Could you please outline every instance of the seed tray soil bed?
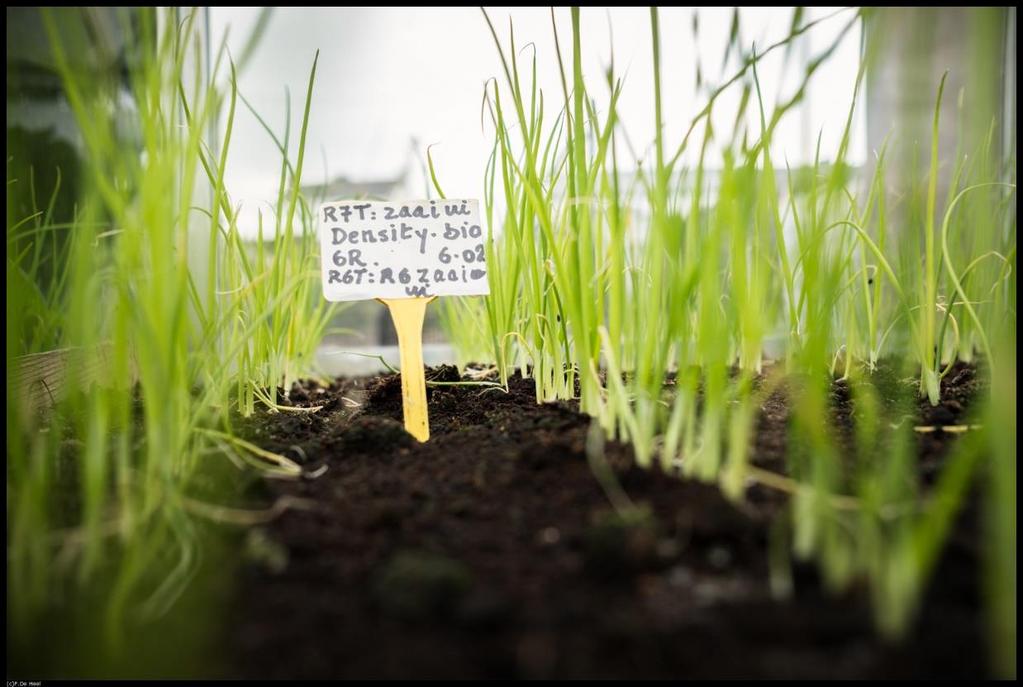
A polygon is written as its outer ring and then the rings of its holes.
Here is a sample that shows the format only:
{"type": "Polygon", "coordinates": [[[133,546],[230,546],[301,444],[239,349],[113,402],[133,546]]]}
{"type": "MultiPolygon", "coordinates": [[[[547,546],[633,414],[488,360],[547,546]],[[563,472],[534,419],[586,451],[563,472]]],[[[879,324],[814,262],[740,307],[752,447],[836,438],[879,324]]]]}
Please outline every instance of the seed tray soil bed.
{"type": "MultiPolygon", "coordinates": [[[[324,406],[314,414],[258,412],[242,429],[258,444],[302,461],[314,479],[263,482],[259,497],[268,504],[285,496],[293,508],[251,535],[228,640],[232,675],[255,678],[718,677],[794,678],[977,677],[986,673],[979,594],[977,499],[958,517],[908,641],[893,647],[879,640],[872,627],[867,593],[861,584],[840,597],[827,593],[811,564],[794,564],[792,594],[786,601],[772,598],[767,563],[769,525],[787,497],[756,486],[742,505],[730,502],[714,487],[635,467],[629,447],[609,441],[604,453],[625,492],[647,514],[624,519],[616,513],[585,458],[590,420],[569,403],[536,405],[532,381],[514,378],[509,392],[472,386],[430,386],[431,441],[419,445],[402,430],[400,380],[394,375],[371,380],[337,380],[327,389],[308,382],[292,388],[291,404],[324,406]]],[[[777,469],[783,464],[788,406],[778,391],[762,406],[753,443],[753,463],[777,469]]],[[[946,379],[941,406],[919,405],[919,424],[946,425],[961,422],[978,386],[973,367],[959,365],[946,379]]],[[[926,482],[955,438],[940,431],[919,435],[921,477],[926,482]]],[[[851,409],[847,390],[836,383],[832,396],[838,431],[851,409]]],[[[453,368],[430,370],[427,377],[458,380],[453,368]]]]}

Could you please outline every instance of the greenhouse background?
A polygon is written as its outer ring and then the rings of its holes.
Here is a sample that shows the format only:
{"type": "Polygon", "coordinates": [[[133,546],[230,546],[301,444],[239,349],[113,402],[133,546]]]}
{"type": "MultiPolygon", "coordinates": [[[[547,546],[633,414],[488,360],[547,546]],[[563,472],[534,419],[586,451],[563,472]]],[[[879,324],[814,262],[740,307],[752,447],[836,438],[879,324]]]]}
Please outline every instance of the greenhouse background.
{"type": "MultiPolygon", "coordinates": [[[[478,19],[476,9],[418,10],[420,15],[393,20],[408,10],[323,10],[276,10],[274,20],[275,39],[261,46],[239,82],[257,111],[281,110],[285,88],[300,89],[299,65],[288,65],[300,46],[313,40],[310,32],[324,31],[323,43],[352,54],[352,37],[367,56],[333,60],[325,66],[330,82],[348,82],[357,77],[347,94],[326,92],[316,101],[314,126],[320,126],[321,180],[306,190],[314,194],[322,185],[328,196],[412,197],[429,194],[422,140],[437,143],[436,156],[460,186],[479,195],[478,160],[484,156],[485,137],[472,127],[481,76],[461,78],[455,96],[447,86],[465,50],[487,55],[485,37],[475,30],[478,19]],[[431,61],[416,65],[424,73],[413,73],[406,59],[381,57],[424,35],[440,46],[455,46],[460,39],[473,42],[465,49],[446,48],[431,61]],[[429,121],[416,115],[420,108],[436,112],[429,121]],[[434,106],[410,108],[404,98],[434,106]]],[[[900,115],[908,128],[919,126],[930,110],[924,89],[899,87],[925,79],[937,83],[944,65],[951,65],[948,87],[954,93],[965,83],[971,64],[971,34],[959,30],[970,12],[965,8],[937,10],[904,8],[885,11],[885,54],[877,60],[886,66],[870,77],[853,136],[853,158],[862,164],[880,145],[900,115]],[[912,32],[917,23],[934,26],[933,33],[912,32]]],[[[22,90],[7,102],[10,124],[36,131],[52,130],[54,138],[73,145],[78,140],[70,111],[37,68],[51,66],[40,22],[31,9],[14,9],[9,34],[9,61],[24,68],[22,90]]],[[[856,26],[816,79],[819,83],[775,146],[795,158],[792,164],[811,163],[815,132],[830,134],[823,123],[843,115],[855,80],[859,30],[856,26]]],[[[273,143],[262,140],[257,122],[240,122],[238,137],[249,142],[229,178],[245,206],[246,227],[252,227],[255,209],[275,184],[273,143]]],[[[993,63],[1003,63],[1007,69],[991,74],[987,107],[1004,111],[1003,121],[1015,121],[1014,65],[1006,57],[1015,49],[1011,7],[998,25],[1010,28],[985,46],[993,63]]],[[[206,8],[200,26],[207,42],[199,63],[209,62],[212,43],[226,36],[232,49],[243,52],[246,33],[261,20],[259,8],[206,8]]],[[[634,55],[644,37],[643,9],[609,10],[606,18],[596,13],[590,18],[596,33],[607,34],[608,21],[632,31],[626,39],[618,38],[622,54],[634,55]]],[[[677,59],[691,61],[696,48],[716,56],[724,52],[731,15],[727,7],[703,11],[705,36],[699,48],[690,45],[677,59]]],[[[785,36],[790,11],[771,8],[739,12],[745,24],[762,27],[759,35],[749,37],[767,44],[785,36]]],[[[942,150],[954,150],[955,101],[944,102],[942,150]]],[[[802,70],[815,51],[814,40],[823,47],[832,35],[809,34],[794,51],[802,70]]],[[[532,7],[508,15],[522,26],[544,26],[547,18],[543,9],[532,7]]],[[[111,11],[96,10],[97,20],[115,44],[121,40],[111,11]]],[[[474,65],[480,75],[490,75],[498,66],[495,57],[474,65]]],[[[1012,148],[1011,132],[1000,131],[1004,155],[1012,148]]],[[[689,11],[678,8],[669,16],[681,25],[689,11]]],[[[829,13],[821,8],[807,8],[807,20],[829,13]]],[[[379,338],[392,335],[382,325],[379,338]]],[[[694,96],[695,82],[684,86],[694,96]]],[[[681,101],[674,108],[684,117],[681,101]]]]}
{"type": "MultiPolygon", "coordinates": [[[[286,89],[301,89],[301,47],[311,43],[325,46],[324,80],[347,85],[318,94],[312,120],[322,162],[310,170],[320,181],[309,183],[304,192],[332,197],[424,198],[431,192],[425,159],[426,140],[437,146],[433,154],[452,180],[470,196],[480,195],[479,162],[485,155],[486,137],[473,126],[480,84],[500,66],[489,53],[474,8],[378,10],[277,8],[273,14],[273,38],[247,52],[247,33],[270,16],[258,8],[204,8],[198,23],[205,50],[195,58],[207,80],[213,44],[226,38],[229,49],[251,59],[238,82],[257,112],[282,111],[286,89]],[[401,49],[420,40],[432,45],[430,61],[408,62],[401,49]],[[487,56],[471,65],[477,74],[450,76],[465,69],[464,53],[487,56]]],[[[936,84],[947,68],[949,93],[958,93],[972,73],[982,73],[983,94],[970,106],[1006,122],[1015,122],[1014,8],[984,18],[991,26],[962,31],[974,19],[969,8],[888,8],[875,24],[884,46],[862,94],[863,106],[857,110],[850,159],[862,167],[895,127],[926,129],[930,95],[920,84],[936,84]]],[[[33,9],[11,8],[8,32],[8,61],[19,87],[8,99],[8,125],[42,133],[71,146],[80,146],[72,114],[46,70],[52,68],[42,27],[33,9]]],[[[853,96],[861,28],[856,25],[816,76],[808,98],[797,104],[797,113],[775,137],[774,144],[795,165],[811,163],[816,135],[835,135],[826,123],[842,117],[853,96]]],[[[276,151],[253,119],[239,122],[236,138],[246,141],[227,177],[242,207],[242,229],[251,240],[260,200],[272,195],[276,151]]],[[[644,10],[616,8],[588,17],[598,43],[608,43],[610,26],[620,27],[615,48],[634,61],[645,37],[644,10]]],[[[343,351],[355,345],[396,344],[388,320],[379,317],[374,330],[362,325],[359,336],[335,337],[339,347],[328,346],[320,362],[335,372],[377,369],[343,351]],[[365,341],[367,328],[376,340],[365,341]]],[[[696,52],[717,56],[725,51],[732,15],[728,8],[705,8],[699,44],[679,41],[674,61],[692,62],[696,52]]],[[[786,37],[792,12],[783,8],[742,9],[739,20],[760,32],[747,38],[765,45],[786,37]]],[[[786,73],[787,87],[841,28],[837,17],[795,44],[792,59],[798,66],[786,73]]],[[[950,98],[942,104],[941,151],[955,151],[957,102],[950,98]]],[[[116,55],[123,41],[112,9],[96,9],[92,15],[116,55]]],[[[548,18],[543,8],[524,8],[507,13],[524,30],[542,34],[548,18]]],[[[680,122],[692,115],[696,84],[689,73],[680,75],[689,81],[675,92],[674,114],[680,122]]],[[[646,64],[636,64],[630,77],[642,93],[651,77],[646,64]]],[[[665,13],[665,24],[690,22],[691,10],[675,7],[665,13]]],[[[373,314],[358,312],[339,317],[338,326],[361,325],[373,314]]],[[[998,132],[1004,157],[1011,155],[1014,133],[1004,127],[998,132]]],[[[830,15],[830,9],[806,8],[806,21],[830,15]]],[[[780,64],[772,64],[775,73],[763,76],[766,84],[780,79],[780,64]]],[[[444,362],[452,353],[440,347],[431,362],[444,362]]],[[[634,118],[642,122],[645,103],[637,99],[634,118]]],[[[444,335],[433,322],[431,340],[441,343],[444,335]]],[[[557,77],[552,68],[544,76],[551,87],[557,77]]],[[[640,140],[651,137],[648,127],[637,132],[640,140]]],[[[212,138],[222,122],[210,122],[212,138]]],[[[597,69],[606,56],[601,54],[592,61],[597,69]]]]}
{"type": "Polygon", "coordinates": [[[8,678],[263,677],[822,677],[838,661],[837,677],[1015,676],[1015,356],[1016,8],[205,8],[7,8],[8,678]],[[389,310],[373,300],[327,303],[320,277],[321,202],[408,202],[480,198],[490,295],[442,297],[427,309],[421,340],[432,439],[420,445],[410,438],[406,363],[389,310]],[[702,609],[717,609],[722,656],[751,646],[748,671],[666,649],[699,633],[702,609]],[[730,616],[757,617],[780,617],[776,643],[730,616]],[[978,651],[970,661],[942,654],[963,641],[978,651]],[[812,632],[835,632],[833,647],[813,649],[812,632]],[[347,646],[335,649],[318,637],[336,627],[347,646]],[[507,542],[489,554],[483,538],[507,542]]]}

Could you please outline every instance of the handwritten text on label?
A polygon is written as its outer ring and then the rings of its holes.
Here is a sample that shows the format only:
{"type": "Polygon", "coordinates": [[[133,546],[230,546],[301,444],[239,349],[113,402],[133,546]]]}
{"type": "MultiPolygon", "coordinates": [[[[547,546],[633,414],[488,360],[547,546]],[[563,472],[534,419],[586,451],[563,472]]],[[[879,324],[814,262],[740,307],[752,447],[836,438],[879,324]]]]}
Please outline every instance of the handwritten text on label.
{"type": "Polygon", "coordinates": [[[484,244],[487,236],[480,219],[478,200],[451,199],[396,202],[341,201],[323,204],[319,209],[319,230],[322,260],[322,278],[325,297],[331,301],[359,300],[377,298],[402,298],[441,295],[479,295],[489,293],[484,244]]]}

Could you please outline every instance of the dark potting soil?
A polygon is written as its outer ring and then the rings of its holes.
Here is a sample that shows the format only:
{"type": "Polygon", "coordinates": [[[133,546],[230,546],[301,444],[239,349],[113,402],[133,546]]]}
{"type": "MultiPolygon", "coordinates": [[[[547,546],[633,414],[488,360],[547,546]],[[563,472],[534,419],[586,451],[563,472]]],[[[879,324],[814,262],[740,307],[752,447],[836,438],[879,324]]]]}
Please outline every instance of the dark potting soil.
{"type": "MultiPolygon", "coordinates": [[[[785,600],[772,597],[768,567],[769,531],[788,497],[763,487],[752,487],[743,503],[729,502],[716,487],[636,467],[629,447],[608,441],[603,456],[636,509],[622,516],[613,507],[585,456],[590,420],[567,403],[536,405],[532,381],[513,378],[509,393],[494,388],[428,386],[431,440],[421,445],[403,431],[399,377],[337,381],[325,388],[309,382],[292,388],[289,401],[297,406],[324,406],[315,413],[259,413],[242,427],[256,443],[303,462],[310,477],[295,481],[266,481],[260,499],[286,509],[280,517],[248,534],[247,553],[227,641],[234,676],[250,678],[725,678],[973,678],[986,674],[979,586],[979,524],[974,499],[959,517],[929,585],[919,616],[905,642],[893,645],[880,640],[872,624],[868,592],[862,583],[839,595],[827,592],[813,564],[792,564],[792,593],[785,600]]],[[[973,367],[960,364],[945,378],[941,405],[918,404],[917,424],[943,426],[964,423],[979,383],[973,367]]],[[[783,468],[789,406],[781,389],[764,400],[757,420],[752,462],[774,469],[783,468]]],[[[922,482],[930,480],[957,435],[937,429],[917,434],[922,482]]],[[[854,402],[842,382],[831,389],[836,432],[847,432],[854,402]]],[[[437,368],[427,378],[457,381],[454,368],[437,368]]]]}

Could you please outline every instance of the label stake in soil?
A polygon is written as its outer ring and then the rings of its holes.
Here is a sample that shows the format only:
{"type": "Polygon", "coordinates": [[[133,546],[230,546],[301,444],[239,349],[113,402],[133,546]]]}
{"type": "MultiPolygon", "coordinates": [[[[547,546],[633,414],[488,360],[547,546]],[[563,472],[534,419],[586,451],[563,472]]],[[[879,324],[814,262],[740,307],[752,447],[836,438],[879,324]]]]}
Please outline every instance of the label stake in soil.
{"type": "Polygon", "coordinates": [[[397,202],[339,201],[322,204],[319,211],[322,281],[325,298],[330,301],[343,301],[377,299],[388,307],[397,332],[399,346],[404,420],[406,430],[421,442],[429,438],[422,344],[422,334],[426,305],[439,295],[488,295],[485,241],[477,200],[441,199],[397,202]]]}
{"type": "Polygon", "coordinates": [[[407,432],[421,442],[429,440],[429,427],[422,346],[422,330],[427,304],[437,297],[427,298],[395,299],[377,299],[388,307],[397,334],[400,357],[400,362],[404,425],[407,432]]]}

